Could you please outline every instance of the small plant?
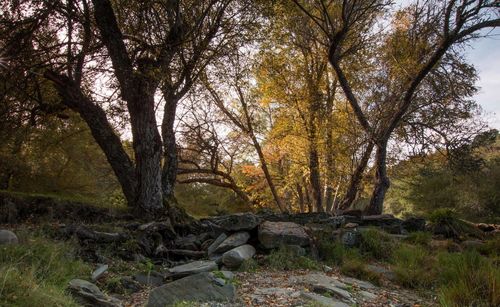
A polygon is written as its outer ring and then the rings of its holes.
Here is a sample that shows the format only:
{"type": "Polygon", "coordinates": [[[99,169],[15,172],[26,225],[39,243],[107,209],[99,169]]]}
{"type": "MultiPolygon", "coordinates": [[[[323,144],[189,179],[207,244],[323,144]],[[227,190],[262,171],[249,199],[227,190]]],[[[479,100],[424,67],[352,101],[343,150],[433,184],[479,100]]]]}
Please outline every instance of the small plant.
{"type": "Polygon", "coordinates": [[[432,239],[432,234],[429,232],[425,232],[420,231],[416,232],[411,232],[405,240],[406,241],[410,243],[425,246],[429,246],[430,243],[432,239]]]}
{"type": "Polygon", "coordinates": [[[256,272],[258,268],[258,264],[256,260],[252,258],[245,260],[240,266],[238,270],[241,272],[256,272]]]}
{"type": "Polygon", "coordinates": [[[396,242],[385,232],[374,229],[370,229],[361,232],[361,240],[360,249],[361,253],[369,258],[372,258],[378,260],[387,260],[391,258],[392,252],[397,246],[396,242]]]}
{"type": "Polygon", "coordinates": [[[296,250],[285,245],[281,245],[278,249],[272,251],[270,255],[267,257],[267,261],[270,267],[274,269],[281,270],[306,269],[315,270],[320,269],[320,265],[315,261],[305,256],[299,256],[296,254],[296,250]]]}
{"type": "Polygon", "coordinates": [[[372,271],[367,270],[365,261],[361,258],[345,258],[341,267],[341,272],[346,275],[365,280],[367,280],[376,284],[380,284],[380,276],[372,271]]]}

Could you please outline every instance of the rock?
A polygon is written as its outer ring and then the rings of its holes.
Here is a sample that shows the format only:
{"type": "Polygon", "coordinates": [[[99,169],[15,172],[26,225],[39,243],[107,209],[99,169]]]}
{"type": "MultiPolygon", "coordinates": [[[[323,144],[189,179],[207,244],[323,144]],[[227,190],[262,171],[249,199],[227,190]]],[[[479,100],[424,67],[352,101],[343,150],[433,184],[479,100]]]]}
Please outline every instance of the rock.
{"type": "Polygon", "coordinates": [[[96,281],[104,275],[104,274],[108,269],[108,265],[106,264],[102,265],[101,265],[92,273],[91,277],[92,281],[96,281]]]}
{"type": "Polygon", "coordinates": [[[192,234],[189,235],[185,237],[178,238],[174,241],[174,245],[179,249],[189,250],[196,251],[199,249],[200,242],[198,241],[198,237],[192,234]]]}
{"type": "Polygon", "coordinates": [[[0,245],[7,244],[18,244],[19,242],[18,237],[12,231],[6,230],[0,230],[0,245]]]}
{"type": "Polygon", "coordinates": [[[320,295],[319,294],[302,291],[301,293],[301,297],[309,301],[311,301],[321,306],[338,307],[350,307],[350,305],[338,300],[320,295]]]}
{"type": "Polygon", "coordinates": [[[250,259],[255,255],[256,251],[252,245],[247,244],[235,248],[231,250],[224,253],[222,257],[222,263],[229,268],[237,268],[246,260],[250,259]]]}
{"type": "Polygon", "coordinates": [[[128,276],[127,276],[120,278],[120,282],[124,289],[128,290],[133,293],[137,292],[141,290],[141,287],[138,282],[135,281],[135,280],[128,276]]]}
{"type": "Polygon", "coordinates": [[[123,306],[121,302],[114,298],[108,296],[101,292],[99,288],[95,285],[87,281],[79,279],[74,279],[69,282],[68,289],[78,302],[84,306],[112,307],[123,306]]]}
{"type": "Polygon", "coordinates": [[[366,264],[366,269],[371,272],[376,274],[380,275],[385,278],[392,281],[396,279],[396,277],[395,273],[391,270],[388,269],[381,266],[376,265],[372,265],[368,264],[367,266],[366,264]]]}
{"type": "Polygon", "coordinates": [[[491,232],[495,231],[496,228],[495,225],[488,224],[482,223],[480,223],[476,225],[477,228],[484,232],[491,232]]]}
{"type": "Polygon", "coordinates": [[[200,260],[177,266],[168,269],[170,276],[178,278],[179,277],[183,277],[203,272],[208,272],[219,269],[217,263],[213,261],[200,260]]]}
{"type": "Polygon", "coordinates": [[[354,229],[358,227],[360,225],[356,223],[348,223],[344,225],[344,228],[349,229],[354,229]]]}
{"type": "Polygon", "coordinates": [[[163,284],[164,284],[164,279],[163,275],[157,272],[153,271],[152,271],[148,274],[138,273],[133,276],[134,280],[138,282],[140,284],[146,286],[152,286],[157,287],[163,284]]]}
{"type": "Polygon", "coordinates": [[[306,254],[306,249],[298,245],[286,245],[287,250],[291,252],[294,256],[300,257],[301,256],[305,256],[306,254]]]}
{"type": "Polygon", "coordinates": [[[213,252],[214,253],[223,253],[246,243],[250,237],[250,234],[247,232],[238,232],[231,235],[224,240],[213,252]]]}
{"type": "Polygon", "coordinates": [[[414,217],[410,217],[402,222],[402,228],[409,232],[425,231],[426,227],[426,223],[425,219],[421,218],[414,217]]]}
{"type": "Polygon", "coordinates": [[[388,214],[383,214],[380,215],[363,216],[361,222],[360,226],[371,226],[378,227],[389,233],[394,234],[401,234],[403,229],[402,224],[402,220],[396,218],[392,215],[388,214]]]}
{"type": "Polygon", "coordinates": [[[192,302],[228,302],[234,300],[236,293],[234,285],[230,283],[223,282],[212,273],[205,272],[193,275],[177,280],[154,289],[150,293],[146,307],[160,307],[169,306],[177,302],[183,301],[192,302]]]}
{"type": "Polygon", "coordinates": [[[376,289],[376,286],[369,282],[360,280],[354,278],[348,277],[343,277],[342,280],[345,283],[365,290],[376,289]]]}
{"type": "Polygon", "coordinates": [[[327,293],[331,296],[336,297],[344,301],[346,301],[350,303],[355,303],[355,301],[352,296],[348,291],[335,286],[331,284],[316,283],[318,284],[312,284],[312,288],[314,292],[321,294],[327,293]]]}
{"type": "Polygon", "coordinates": [[[208,255],[212,255],[217,247],[227,238],[227,235],[224,233],[223,233],[219,235],[212,244],[208,247],[207,251],[208,255]]]}
{"type": "Polygon", "coordinates": [[[289,222],[272,222],[266,221],[259,226],[258,235],[259,240],[262,245],[267,249],[276,248],[282,245],[293,245],[306,246],[310,244],[310,238],[306,231],[304,227],[295,223],[289,222]]]}
{"type": "Polygon", "coordinates": [[[477,240],[466,240],[461,243],[464,249],[477,249],[482,247],[483,245],[484,247],[484,242],[477,240]]]}
{"type": "Polygon", "coordinates": [[[363,299],[367,301],[372,301],[376,299],[377,297],[378,296],[372,293],[367,291],[362,290],[358,292],[360,296],[362,296],[363,299]]]}
{"type": "Polygon", "coordinates": [[[328,287],[334,287],[339,288],[343,290],[345,290],[349,289],[349,286],[337,279],[337,278],[322,274],[318,273],[310,273],[301,277],[300,282],[302,282],[313,288],[317,285],[328,287]]]}
{"type": "Polygon", "coordinates": [[[359,246],[361,240],[361,236],[359,232],[355,231],[345,231],[347,232],[342,233],[340,237],[341,243],[347,247],[351,247],[350,248],[354,247],[359,246]]]}
{"type": "Polygon", "coordinates": [[[250,213],[238,213],[235,214],[217,217],[209,219],[209,221],[216,225],[225,231],[232,232],[246,230],[251,230],[255,228],[260,224],[261,220],[259,217],[254,214],[250,213]]]}

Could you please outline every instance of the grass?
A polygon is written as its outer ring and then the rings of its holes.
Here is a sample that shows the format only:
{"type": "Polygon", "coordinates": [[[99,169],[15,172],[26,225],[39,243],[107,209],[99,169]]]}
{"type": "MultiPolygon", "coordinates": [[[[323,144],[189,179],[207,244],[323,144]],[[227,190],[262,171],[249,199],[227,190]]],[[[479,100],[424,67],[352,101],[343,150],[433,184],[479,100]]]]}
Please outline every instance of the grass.
{"type": "Polygon", "coordinates": [[[462,253],[440,253],[437,257],[437,267],[439,274],[438,280],[439,286],[438,291],[441,305],[446,306],[500,306],[500,268],[493,264],[491,260],[482,256],[477,251],[467,251],[462,253]]]}
{"type": "Polygon", "coordinates": [[[413,232],[409,234],[405,241],[410,243],[419,245],[424,246],[429,246],[430,243],[432,239],[432,234],[429,232],[425,232],[419,231],[417,232],[413,232]]]}
{"type": "Polygon", "coordinates": [[[387,260],[391,259],[393,250],[397,248],[397,244],[394,239],[390,237],[390,235],[382,231],[375,229],[368,229],[361,232],[361,237],[360,250],[362,254],[366,257],[370,259],[381,260],[387,260]]]}
{"type": "Polygon", "coordinates": [[[91,272],[90,267],[75,257],[75,251],[72,245],[68,243],[58,243],[39,236],[26,240],[21,233],[20,238],[22,243],[17,245],[7,245],[0,247],[0,306],[38,306],[42,301],[44,306],[78,306],[66,291],[66,287],[71,279],[76,278],[88,277],[91,272]]]}
{"type": "Polygon", "coordinates": [[[434,280],[433,260],[428,251],[420,246],[415,246],[404,244],[402,244],[394,253],[392,261],[394,265],[393,269],[398,282],[402,285],[411,288],[431,286],[434,280]]]}
{"type": "Polygon", "coordinates": [[[320,264],[308,257],[304,256],[299,256],[296,254],[296,250],[285,245],[281,245],[278,249],[273,250],[267,258],[267,262],[270,268],[277,270],[286,270],[303,269],[316,270],[320,269],[320,264]]]}

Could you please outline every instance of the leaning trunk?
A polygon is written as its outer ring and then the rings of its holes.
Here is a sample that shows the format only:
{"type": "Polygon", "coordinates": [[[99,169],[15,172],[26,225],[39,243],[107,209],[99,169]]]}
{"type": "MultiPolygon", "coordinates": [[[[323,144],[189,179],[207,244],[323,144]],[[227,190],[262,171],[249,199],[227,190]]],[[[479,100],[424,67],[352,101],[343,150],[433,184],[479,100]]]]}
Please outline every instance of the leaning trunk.
{"type": "Polygon", "coordinates": [[[371,215],[375,215],[382,214],[383,210],[383,205],[386,193],[390,185],[390,181],[387,175],[387,167],[386,163],[387,155],[387,146],[388,140],[384,140],[377,144],[377,148],[375,160],[375,168],[376,172],[375,177],[375,185],[370,203],[368,207],[365,211],[366,214],[371,215]]]}
{"type": "Polygon", "coordinates": [[[346,194],[339,208],[339,209],[344,210],[348,209],[352,204],[356,198],[357,192],[358,194],[360,184],[369,159],[373,150],[374,145],[373,142],[369,142],[358,165],[355,170],[350,180],[346,194]]]}

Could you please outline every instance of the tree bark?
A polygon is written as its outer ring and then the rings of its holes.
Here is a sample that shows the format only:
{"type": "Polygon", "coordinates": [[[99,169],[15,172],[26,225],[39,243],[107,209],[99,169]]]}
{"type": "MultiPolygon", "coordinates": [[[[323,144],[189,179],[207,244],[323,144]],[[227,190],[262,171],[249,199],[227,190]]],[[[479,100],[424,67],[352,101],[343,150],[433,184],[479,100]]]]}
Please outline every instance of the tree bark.
{"type": "Polygon", "coordinates": [[[365,213],[369,215],[375,215],[382,214],[383,210],[383,205],[386,193],[390,186],[390,181],[387,175],[387,146],[388,140],[386,139],[377,143],[377,149],[375,159],[375,168],[376,172],[375,181],[375,185],[372,196],[369,206],[365,209],[365,213]]]}
{"type": "Polygon", "coordinates": [[[373,150],[374,144],[373,142],[369,142],[365,150],[359,163],[351,177],[347,190],[346,194],[339,207],[339,209],[344,210],[348,209],[352,204],[356,198],[356,196],[359,190],[359,186],[363,177],[363,175],[370,157],[373,150]]]}
{"type": "Polygon", "coordinates": [[[178,100],[168,93],[164,92],[163,94],[165,99],[165,106],[162,124],[163,151],[164,157],[162,175],[163,196],[167,199],[174,200],[174,190],[177,176],[178,156],[176,144],[176,138],[174,128],[175,119],[178,100]]]}
{"type": "Polygon", "coordinates": [[[296,185],[296,187],[298,195],[298,200],[300,213],[305,213],[304,198],[302,187],[298,182],[296,185]]]}
{"type": "Polygon", "coordinates": [[[316,146],[316,142],[311,140],[309,147],[309,162],[310,178],[311,186],[314,202],[315,207],[317,212],[325,212],[322,204],[322,192],[320,178],[319,163],[319,159],[317,150],[316,146]]]}

